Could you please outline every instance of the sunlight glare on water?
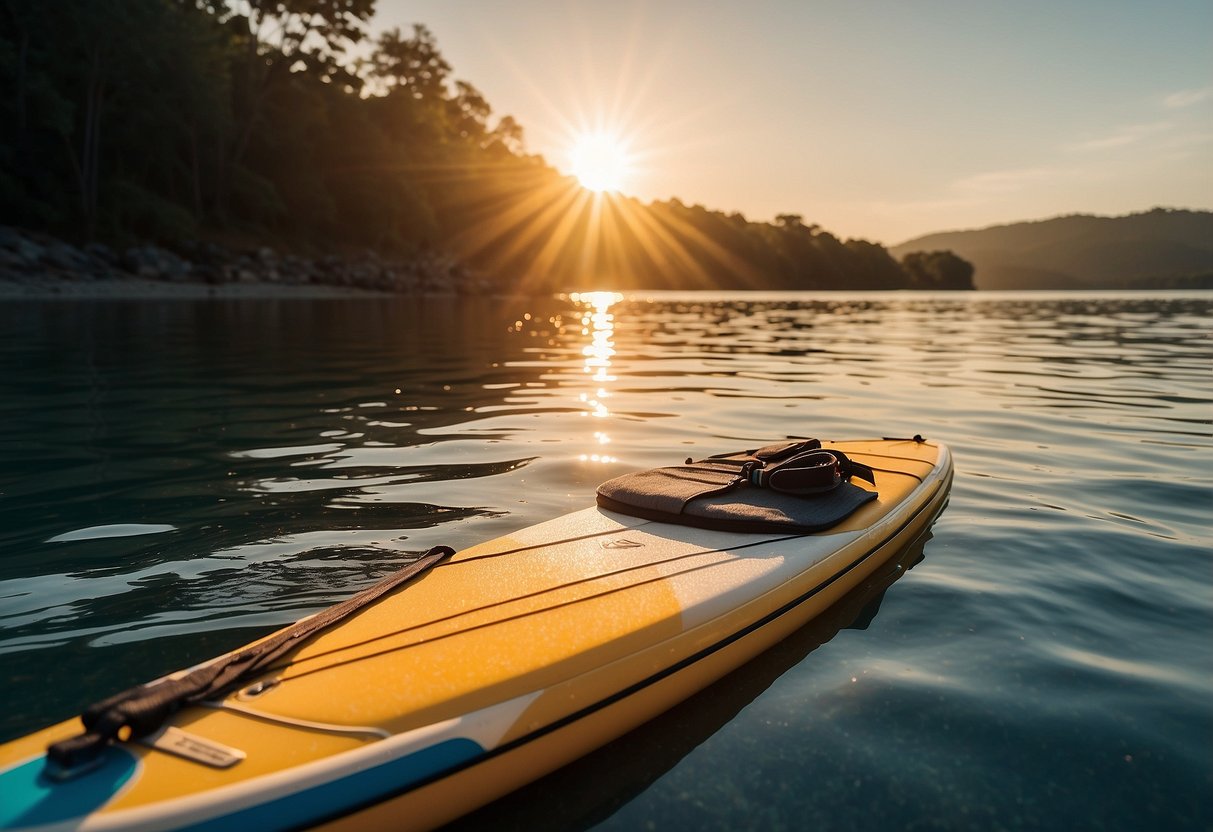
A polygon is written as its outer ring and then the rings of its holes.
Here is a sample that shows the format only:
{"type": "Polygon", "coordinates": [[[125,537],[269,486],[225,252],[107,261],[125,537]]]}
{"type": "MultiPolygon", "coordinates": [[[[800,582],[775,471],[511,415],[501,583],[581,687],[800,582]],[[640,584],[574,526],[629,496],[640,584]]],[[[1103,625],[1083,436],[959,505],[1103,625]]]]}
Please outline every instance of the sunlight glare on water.
{"type": "MultiPolygon", "coordinates": [[[[581,316],[582,332],[590,337],[590,343],[583,348],[584,370],[592,387],[579,395],[579,399],[586,407],[586,415],[598,418],[610,417],[610,412],[605,401],[611,397],[609,385],[617,379],[611,372],[612,358],[615,354],[614,343],[614,318],[609,309],[624,298],[621,294],[612,292],[591,292],[570,294],[570,301],[584,310],[581,316]]],[[[579,460],[597,462],[618,462],[615,458],[599,450],[595,452],[582,454],[579,460]]],[[[594,445],[602,446],[610,443],[610,437],[604,430],[595,430],[593,436],[594,445]]]]}

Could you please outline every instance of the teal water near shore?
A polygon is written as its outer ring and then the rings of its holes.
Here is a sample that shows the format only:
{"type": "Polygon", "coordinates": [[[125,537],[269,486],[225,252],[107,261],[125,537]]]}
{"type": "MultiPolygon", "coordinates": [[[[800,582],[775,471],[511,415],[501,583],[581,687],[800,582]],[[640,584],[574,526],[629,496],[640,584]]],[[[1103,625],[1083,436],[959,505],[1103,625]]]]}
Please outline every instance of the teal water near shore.
{"type": "Polygon", "coordinates": [[[741,829],[1207,829],[1213,826],[1213,425],[1213,293],[599,295],[536,299],[332,299],[6,302],[0,308],[0,738],[10,738],[67,716],[106,694],[221,652],[348,596],[434,544],[461,547],[590,505],[596,483],[621,473],[792,435],[831,438],[924,435],[950,444],[958,465],[951,502],[920,549],[904,553],[900,580],[848,601],[799,634],[651,724],[464,822],[464,828],[741,829]]]}

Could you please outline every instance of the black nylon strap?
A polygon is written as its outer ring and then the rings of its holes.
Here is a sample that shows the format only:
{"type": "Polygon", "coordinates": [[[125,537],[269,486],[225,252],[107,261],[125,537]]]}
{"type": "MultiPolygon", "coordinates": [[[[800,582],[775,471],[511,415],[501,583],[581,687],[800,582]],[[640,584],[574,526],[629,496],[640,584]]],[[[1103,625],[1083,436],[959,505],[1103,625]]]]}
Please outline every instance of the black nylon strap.
{"type": "Polygon", "coordinates": [[[301,644],[306,639],[347,618],[386,594],[421,575],[455,552],[450,547],[440,546],[431,549],[416,560],[381,582],[240,652],[199,667],[179,678],[164,679],[132,688],[89,706],[80,717],[87,731],[77,736],[49,745],[47,753],[48,763],[61,778],[94,761],[109,742],[117,738],[137,738],[156,731],[169,716],[184,706],[221,696],[238,687],[301,644]]]}
{"type": "Polygon", "coordinates": [[[755,485],[790,494],[810,494],[831,490],[843,481],[838,459],[827,451],[808,451],[781,462],[756,469],[752,472],[750,480],[755,485]]]}
{"type": "MultiPolygon", "coordinates": [[[[802,452],[820,448],[822,443],[817,439],[795,439],[769,444],[758,449],[740,452],[731,452],[709,456],[702,462],[722,462],[740,465],[751,459],[756,459],[765,464],[777,461],[802,452]]],[[[690,464],[692,460],[688,459],[686,464],[690,464]]]]}
{"type": "Polygon", "coordinates": [[[858,477],[874,484],[874,473],[868,466],[850,460],[843,452],[832,450],[810,450],[773,464],[753,468],[749,473],[749,480],[752,484],[784,493],[801,495],[825,492],[854,477],[858,477]]]}
{"type": "Polygon", "coordinates": [[[818,439],[808,439],[806,440],[793,440],[767,445],[753,452],[752,456],[766,464],[770,464],[807,451],[819,449],[822,445],[818,439]]]}

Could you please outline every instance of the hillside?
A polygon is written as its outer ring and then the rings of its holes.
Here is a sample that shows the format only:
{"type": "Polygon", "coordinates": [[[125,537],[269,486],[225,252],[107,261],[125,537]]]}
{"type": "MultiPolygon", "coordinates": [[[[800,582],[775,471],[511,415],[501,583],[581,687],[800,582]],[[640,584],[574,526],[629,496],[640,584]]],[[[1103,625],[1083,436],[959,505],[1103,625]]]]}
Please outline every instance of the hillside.
{"type": "Polygon", "coordinates": [[[1117,217],[1078,215],[989,227],[984,229],[937,233],[919,237],[890,248],[890,253],[898,258],[912,251],[951,250],[976,266],[975,283],[979,289],[1164,288],[1213,288],[1213,212],[1157,208],[1146,212],[1117,217]]]}
{"type": "MultiPolygon", "coordinates": [[[[60,0],[54,3],[16,3],[0,23],[0,226],[11,226],[0,241],[0,277],[158,275],[225,282],[274,273],[271,262],[287,262],[292,279],[411,291],[455,274],[476,275],[472,283],[495,291],[540,293],[568,289],[971,289],[969,264],[931,252],[903,266],[876,243],[839,238],[797,214],[780,214],[772,224],[671,199],[647,204],[613,193],[596,196],[525,149],[522,126],[510,116],[498,116],[473,84],[457,79],[426,26],[369,34],[374,0],[316,0],[268,3],[60,0]]],[[[460,291],[473,284],[452,277],[449,289],[460,291]]]]}

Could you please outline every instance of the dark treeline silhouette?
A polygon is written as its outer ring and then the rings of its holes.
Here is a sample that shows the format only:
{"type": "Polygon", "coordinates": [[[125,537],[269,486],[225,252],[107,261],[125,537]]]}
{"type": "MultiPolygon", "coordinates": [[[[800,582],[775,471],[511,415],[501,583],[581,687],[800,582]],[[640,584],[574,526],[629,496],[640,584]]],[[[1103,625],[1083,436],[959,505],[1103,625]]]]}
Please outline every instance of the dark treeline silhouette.
{"type": "Polygon", "coordinates": [[[368,34],[375,0],[0,0],[0,222],[84,242],[130,245],[145,239],[180,248],[200,239],[235,247],[269,245],[317,255],[369,249],[394,256],[448,250],[504,288],[541,291],[559,288],[972,288],[958,269],[897,261],[880,245],[838,238],[790,213],[766,224],[672,200],[647,204],[615,194],[595,197],[524,149],[522,128],[511,116],[497,117],[474,85],[457,79],[425,26],[368,34]]]}
{"type": "Polygon", "coordinates": [[[925,252],[910,252],[902,258],[902,266],[911,276],[914,282],[915,288],[930,289],[968,289],[973,287],[974,266],[948,250],[925,252]]]}

